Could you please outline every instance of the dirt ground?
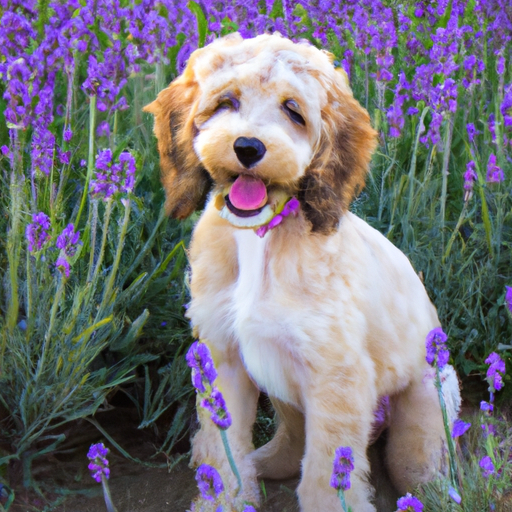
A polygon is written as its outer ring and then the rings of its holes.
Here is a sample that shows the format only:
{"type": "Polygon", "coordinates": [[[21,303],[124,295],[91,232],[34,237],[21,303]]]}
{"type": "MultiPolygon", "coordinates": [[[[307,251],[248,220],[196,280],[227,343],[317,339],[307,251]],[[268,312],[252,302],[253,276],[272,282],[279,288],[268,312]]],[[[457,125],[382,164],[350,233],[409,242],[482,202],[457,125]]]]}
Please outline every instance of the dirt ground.
{"type": "MultiPolygon", "coordinates": [[[[44,498],[32,492],[25,491],[21,485],[22,475],[21,467],[11,467],[10,481],[17,494],[9,512],[102,512],[106,510],[101,487],[89,476],[87,452],[91,443],[104,442],[111,450],[109,456],[111,475],[109,482],[113,500],[118,512],[185,512],[198,492],[193,471],[187,467],[187,460],[183,460],[169,473],[166,468],[148,467],[128,459],[119,454],[96,428],[85,420],[67,430],[67,439],[56,453],[41,457],[34,462],[33,474],[41,486],[44,498]]],[[[109,434],[132,456],[146,462],[165,463],[165,458],[151,459],[156,450],[155,435],[150,431],[137,429],[137,420],[132,409],[116,407],[114,410],[96,415],[96,419],[109,434]]],[[[295,494],[299,479],[282,481],[265,480],[262,484],[264,498],[259,512],[298,512],[299,508],[295,494]]],[[[379,512],[394,512],[397,497],[385,475],[381,462],[381,446],[377,445],[370,452],[379,512]]]]}

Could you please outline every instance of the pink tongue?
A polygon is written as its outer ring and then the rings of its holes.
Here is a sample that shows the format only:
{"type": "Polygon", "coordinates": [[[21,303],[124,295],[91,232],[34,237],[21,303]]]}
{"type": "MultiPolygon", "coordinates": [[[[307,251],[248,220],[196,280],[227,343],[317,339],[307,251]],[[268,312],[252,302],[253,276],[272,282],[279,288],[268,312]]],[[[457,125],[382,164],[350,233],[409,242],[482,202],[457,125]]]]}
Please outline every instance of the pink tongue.
{"type": "Polygon", "coordinates": [[[266,187],[262,180],[245,175],[239,175],[233,184],[229,193],[229,198],[232,205],[241,210],[254,210],[265,205],[267,200],[267,192],[266,187]]]}

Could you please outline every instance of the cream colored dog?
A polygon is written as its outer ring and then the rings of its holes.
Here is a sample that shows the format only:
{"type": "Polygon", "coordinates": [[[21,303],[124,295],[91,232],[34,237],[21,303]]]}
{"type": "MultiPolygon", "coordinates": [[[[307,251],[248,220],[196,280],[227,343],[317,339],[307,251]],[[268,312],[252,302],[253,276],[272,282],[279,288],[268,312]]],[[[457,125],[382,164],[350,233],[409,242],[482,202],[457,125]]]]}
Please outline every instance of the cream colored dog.
{"type": "MultiPolygon", "coordinates": [[[[209,344],[219,374],[217,382],[234,421],[227,434],[244,483],[239,499],[259,503],[258,477],[283,478],[302,472],[298,493],[302,512],[342,511],[335,490],[329,487],[334,451],[339,445],[352,447],[355,463],[351,488],[345,495],[354,512],[374,512],[367,454],[378,398],[390,395],[386,467],[401,493],[435,476],[444,466],[443,424],[432,372],[425,360],[425,336],[440,324],[435,309],[407,258],[377,231],[348,211],[349,202],[363,185],[377,137],[366,112],[354,98],[344,73],[334,69],[331,55],[305,43],[296,44],[278,35],[265,35],[246,40],[233,34],[193,53],[184,72],[145,109],[153,114],[169,213],[183,220],[210,198],[193,234],[190,250],[192,303],[187,312],[198,335],[209,344]],[[252,431],[260,389],[269,394],[280,419],[274,440],[254,452],[252,431]]],[[[236,487],[217,429],[204,411],[198,411],[202,427],[193,440],[192,464],[209,463],[219,469],[233,491],[236,487]]],[[[445,375],[451,386],[452,420],[460,402],[457,380],[451,367],[445,375]]]]}

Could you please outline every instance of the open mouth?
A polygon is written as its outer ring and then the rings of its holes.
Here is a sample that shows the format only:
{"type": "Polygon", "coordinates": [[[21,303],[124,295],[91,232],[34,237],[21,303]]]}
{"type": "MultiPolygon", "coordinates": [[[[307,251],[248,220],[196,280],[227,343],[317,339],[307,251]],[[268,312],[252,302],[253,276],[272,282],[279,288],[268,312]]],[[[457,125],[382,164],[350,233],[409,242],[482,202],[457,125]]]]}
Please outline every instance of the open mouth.
{"type": "Polygon", "coordinates": [[[247,175],[242,174],[237,177],[235,181],[228,190],[225,189],[223,193],[218,199],[223,198],[218,207],[220,211],[220,216],[229,221],[232,225],[243,228],[255,228],[268,223],[283,206],[288,196],[281,192],[273,191],[269,198],[266,185],[261,179],[247,175]]]}

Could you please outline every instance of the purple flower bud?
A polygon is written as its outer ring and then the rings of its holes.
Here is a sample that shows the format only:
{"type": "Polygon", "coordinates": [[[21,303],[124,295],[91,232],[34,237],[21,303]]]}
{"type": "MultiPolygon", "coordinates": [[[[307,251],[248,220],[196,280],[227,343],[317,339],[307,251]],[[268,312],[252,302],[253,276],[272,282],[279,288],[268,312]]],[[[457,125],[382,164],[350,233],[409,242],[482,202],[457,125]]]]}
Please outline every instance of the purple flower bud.
{"type": "Polygon", "coordinates": [[[72,130],[68,127],[64,132],[63,136],[63,140],[67,142],[69,142],[72,138],[73,134],[72,130]]]}
{"type": "Polygon", "coordinates": [[[512,314],[512,287],[508,286],[506,286],[505,302],[506,302],[507,307],[512,314]]]}
{"type": "Polygon", "coordinates": [[[209,397],[204,398],[201,403],[202,407],[211,412],[211,419],[218,427],[224,430],[230,427],[232,422],[231,416],[228,410],[222,394],[218,389],[214,387],[209,397]]]}
{"type": "Polygon", "coordinates": [[[2,147],[1,145],[0,151],[4,156],[8,156],[10,152],[9,147],[5,145],[3,145],[2,147]]]}
{"type": "Polygon", "coordinates": [[[479,465],[482,468],[484,477],[487,478],[492,474],[495,472],[495,468],[491,458],[490,456],[485,456],[480,460],[479,465]]]}
{"type": "Polygon", "coordinates": [[[473,142],[475,135],[478,133],[473,123],[468,123],[466,126],[467,131],[470,143],[473,142]]]}
{"type": "Polygon", "coordinates": [[[487,170],[487,182],[492,183],[498,183],[504,181],[504,176],[503,171],[500,167],[496,165],[496,156],[493,154],[491,154],[488,161],[487,170]]]}
{"type": "Polygon", "coordinates": [[[345,447],[341,446],[336,449],[333,464],[333,469],[330,482],[330,486],[337,490],[342,490],[344,491],[350,489],[351,485],[350,480],[350,474],[354,469],[354,460],[351,447],[345,447]]]}
{"type": "Polygon", "coordinates": [[[205,384],[211,386],[212,386],[217,377],[217,373],[211,356],[211,353],[207,345],[199,341],[195,341],[190,347],[186,355],[186,360],[188,365],[192,370],[192,382],[195,388],[201,393],[206,392],[205,384]]]}
{"type": "Polygon", "coordinates": [[[449,352],[446,346],[447,336],[443,331],[441,327],[438,327],[429,332],[426,338],[426,360],[429,364],[434,365],[436,364],[440,370],[447,364],[449,357],[449,352]]]}
{"type": "Polygon", "coordinates": [[[28,248],[30,252],[41,250],[44,244],[49,240],[50,236],[48,232],[50,228],[50,219],[45,213],[41,212],[37,214],[32,214],[32,223],[27,226],[26,231],[26,238],[28,242],[28,248]]]}
{"type": "Polygon", "coordinates": [[[492,412],[494,408],[493,404],[485,401],[481,401],[480,405],[480,409],[483,411],[488,412],[492,412]]]}
{"type": "Polygon", "coordinates": [[[456,438],[461,436],[471,427],[471,423],[467,423],[462,420],[459,419],[454,422],[452,432],[452,438],[456,438]]]}
{"type": "Polygon", "coordinates": [[[211,501],[215,501],[224,490],[224,486],[221,477],[215,468],[207,464],[203,464],[198,467],[195,478],[202,496],[206,500],[211,501]]]}
{"type": "Polygon", "coordinates": [[[72,257],[75,255],[77,248],[79,242],[80,232],[75,232],[74,226],[71,222],[62,232],[57,239],[56,246],[63,251],[64,254],[68,257],[72,257]]]}
{"type": "Polygon", "coordinates": [[[422,512],[424,506],[419,499],[413,496],[409,492],[403,497],[397,500],[397,508],[398,506],[397,512],[422,512]]]}
{"type": "Polygon", "coordinates": [[[56,268],[65,274],[66,277],[69,277],[70,273],[70,265],[66,257],[64,256],[60,256],[57,260],[55,264],[56,268]]]}
{"type": "Polygon", "coordinates": [[[487,372],[486,378],[489,384],[491,393],[501,390],[503,386],[503,380],[502,378],[506,371],[505,363],[504,362],[497,353],[494,352],[489,355],[485,361],[485,363],[490,365],[487,372]]]}
{"type": "Polygon", "coordinates": [[[110,475],[110,470],[108,467],[109,463],[106,457],[108,455],[109,451],[102,443],[92,444],[91,446],[87,455],[87,456],[91,462],[88,466],[88,468],[91,472],[91,477],[95,479],[100,484],[103,475],[108,479],[110,475]]]}
{"type": "Polygon", "coordinates": [[[451,486],[449,488],[448,494],[449,496],[455,503],[460,504],[462,500],[462,499],[458,492],[451,486]]]}

